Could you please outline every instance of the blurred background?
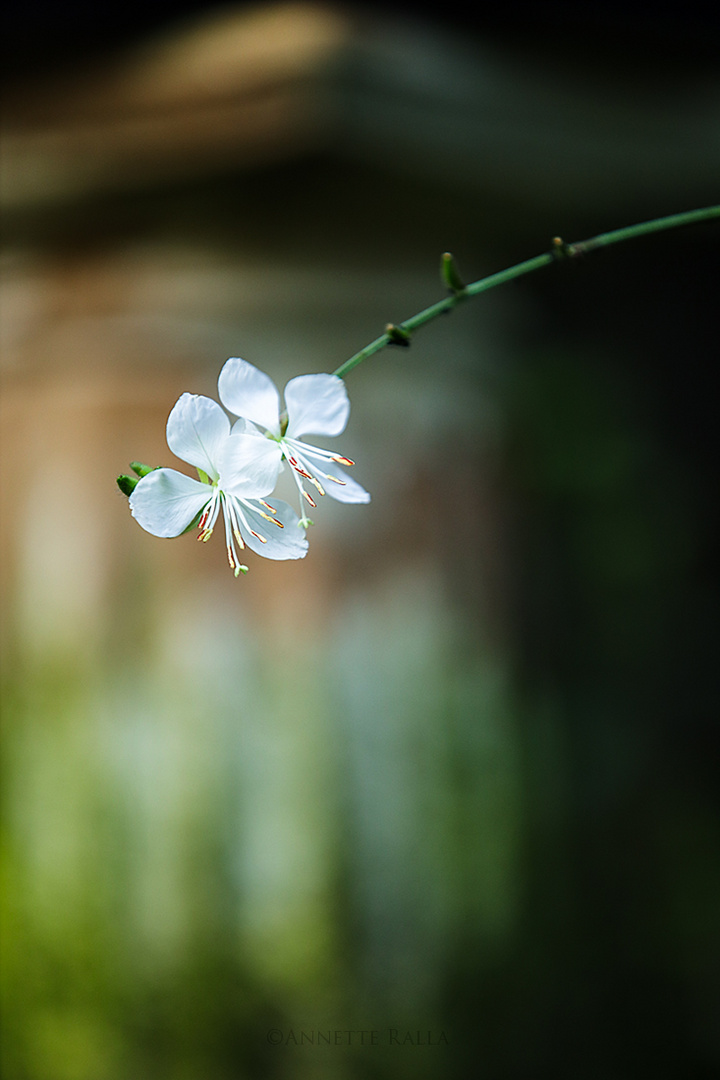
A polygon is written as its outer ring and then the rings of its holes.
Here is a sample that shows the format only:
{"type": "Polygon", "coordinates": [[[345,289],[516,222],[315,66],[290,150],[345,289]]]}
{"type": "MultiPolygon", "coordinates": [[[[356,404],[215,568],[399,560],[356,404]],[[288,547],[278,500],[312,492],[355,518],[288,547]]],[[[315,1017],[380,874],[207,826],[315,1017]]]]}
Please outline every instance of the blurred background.
{"type": "Polygon", "coordinates": [[[373,497],[367,508],[321,500],[305,561],[277,564],[252,556],[248,576],[234,581],[220,540],[158,540],[138,528],[114,482],[132,459],[180,467],[165,445],[166,414],[184,390],[216,397],[217,373],[231,354],[252,361],[279,384],[300,373],[332,370],[379,333],[441,297],[440,252],[453,250],[468,282],[547,249],[554,234],[568,240],[719,201],[717,15],[677,4],[478,4],[472,15],[415,4],[104,4],[9,2],[2,39],[2,353],[3,1075],[9,1080],[207,1080],[481,1077],[488,1080],[714,1077],[720,1063],[719,828],[713,364],[717,359],[718,225],[676,230],[542,271],[476,299],[420,331],[410,349],[386,349],[347,375],[351,421],[337,444],[373,497]]]}

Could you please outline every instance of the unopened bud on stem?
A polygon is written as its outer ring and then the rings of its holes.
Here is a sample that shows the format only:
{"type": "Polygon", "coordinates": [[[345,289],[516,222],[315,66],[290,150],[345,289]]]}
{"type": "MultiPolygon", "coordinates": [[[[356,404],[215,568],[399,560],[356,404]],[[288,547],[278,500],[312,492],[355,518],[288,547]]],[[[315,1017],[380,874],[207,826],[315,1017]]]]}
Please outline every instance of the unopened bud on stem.
{"type": "Polygon", "coordinates": [[[390,344],[405,347],[409,347],[411,339],[409,333],[403,328],[392,323],[388,323],[385,328],[385,332],[388,336],[390,344]]]}
{"type": "Polygon", "coordinates": [[[129,498],[138,482],[138,478],[124,474],[117,477],[117,484],[120,490],[125,496],[129,498]]]}
{"type": "Polygon", "coordinates": [[[145,476],[156,469],[158,467],[152,467],[136,461],[129,464],[135,474],[140,478],[145,476]]]}
{"type": "Polygon", "coordinates": [[[441,276],[444,283],[453,294],[463,293],[465,290],[465,285],[460,276],[458,268],[453,255],[446,251],[442,256],[441,263],[441,276]]]}

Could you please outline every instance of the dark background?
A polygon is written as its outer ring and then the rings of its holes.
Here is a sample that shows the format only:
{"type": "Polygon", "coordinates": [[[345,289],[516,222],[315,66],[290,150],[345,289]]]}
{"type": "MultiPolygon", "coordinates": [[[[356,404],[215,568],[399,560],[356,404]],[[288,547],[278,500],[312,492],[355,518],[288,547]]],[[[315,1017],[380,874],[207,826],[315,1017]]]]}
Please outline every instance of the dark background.
{"type": "MultiPolygon", "coordinates": [[[[711,5],[693,3],[643,2],[623,3],[613,0],[597,3],[527,3],[510,1],[502,4],[480,3],[461,10],[461,5],[422,3],[362,3],[364,10],[428,19],[441,25],[479,32],[487,40],[507,41],[547,51],[548,63],[581,62],[602,57],[635,63],[640,69],[666,58],[676,64],[684,59],[689,63],[702,59],[712,62],[715,46],[713,35],[720,25],[718,14],[711,5]]],[[[47,0],[33,0],[23,4],[12,2],[4,5],[3,20],[5,32],[0,50],[5,78],[45,67],[72,63],[85,55],[110,52],[170,22],[217,6],[190,0],[154,0],[148,4],[133,0],[97,5],[76,0],[62,4],[47,0]]]]}

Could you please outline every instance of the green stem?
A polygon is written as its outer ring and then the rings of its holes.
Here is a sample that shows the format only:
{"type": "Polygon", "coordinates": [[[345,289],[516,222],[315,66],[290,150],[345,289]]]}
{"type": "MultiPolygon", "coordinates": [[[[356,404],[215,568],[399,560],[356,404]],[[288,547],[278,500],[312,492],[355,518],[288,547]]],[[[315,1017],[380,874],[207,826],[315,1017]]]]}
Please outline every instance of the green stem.
{"type": "Polygon", "coordinates": [[[525,261],[507,269],[479,280],[441,300],[394,327],[367,345],[337,368],[334,374],[342,378],[356,366],[391,343],[398,343],[398,332],[408,334],[442,314],[449,312],[466,299],[551,264],[564,258],[573,258],[603,247],[622,242],[650,233],[709,220],[720,217],[720,204],[710,207],[671,215],[601,234],[582,242],[567,245],[557,238],[553,243],[553,250],[525,261]]]}

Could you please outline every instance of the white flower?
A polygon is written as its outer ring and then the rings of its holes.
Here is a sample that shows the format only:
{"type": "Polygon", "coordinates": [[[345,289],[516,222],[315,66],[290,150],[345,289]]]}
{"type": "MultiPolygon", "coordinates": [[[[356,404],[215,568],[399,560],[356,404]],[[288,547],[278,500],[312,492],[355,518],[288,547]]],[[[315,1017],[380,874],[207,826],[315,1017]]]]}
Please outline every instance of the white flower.
{"type": "MultiPolygon", "coordinates": [[[[248,431],[248,426],[242,421],[250,421],[267,435],[276,452],[276,468],[279,473],[283,456],[288,462],[301,495],[313,508],[318,505],[303,485],[303,480],[309,481],[321,495],[327,494],[340,501],[348,503],[368,503],[371,495],[336,465],[352,466],[353,462],[340,454],[308,445],[299,438],[306,433],[335,436],[344,430],[348,419],[350,407],[344,383],[338,376],[327,374],[314,374],[295,377],[285,387],[286,420],[281,414],[279,393],[271,379],[247,361],[239,358],[229,358],[221,371],[218,382],[219,395],[224,407],[242,419],[235,425],[234,431],[248,431]]],[[[302,525],[311,524],[307,518],[302,517],[302,525]]]]}
{"type": "Polygon", "coordinates": [[[212,533],[222,506],[228,559],[235,576],[247,570],[238,559],[236,544],[242,550],[246,545],[259,554],[275,560],[302,558],[307,552],[307,540],[297,527],[299,520],[289,505],[276,501],[273,508],[264,499],[274,488],[277,476],[276,456],[273,444],[256,433],[232,433],[229,419],[217,403],[206,397],[184,393],[171,411],[167,424],[167,440],[170,450],[178,457],[196,467],[201,478],[197,480],[170,468],[153,470],[139,480],[129,499],[131,513],[142,527],[155,536],[175,537],[184,532],[199,514],[199,540],[207,541],[212,533]]]}

